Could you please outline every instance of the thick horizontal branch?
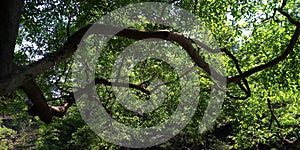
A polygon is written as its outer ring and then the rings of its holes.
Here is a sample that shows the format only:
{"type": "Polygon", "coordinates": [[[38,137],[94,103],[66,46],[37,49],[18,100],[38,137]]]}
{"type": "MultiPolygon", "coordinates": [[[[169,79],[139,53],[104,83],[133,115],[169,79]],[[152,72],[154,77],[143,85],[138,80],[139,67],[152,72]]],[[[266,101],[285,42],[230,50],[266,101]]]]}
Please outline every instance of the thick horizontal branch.
{"type": "Polygon", "coordinates": [[[158,39],[170,41],[178,43],[179,45],[183,47],[198,67],[202,68],[204,71],[213,76],[213,78],[221,82],[223,78],[227,78],[220,74],[212,68],[209,67],[209,64],[204,61],[199,54],[195,48],[193,47],[192,42],[189,38],[185,37],[181,34],[176,32],[172,32],[164,30],[162,31],[145,31],[133,29],[123,28],[121,28],[110,26],[96,24],[91,27],[87,34],[92,34],[113,35],[136,40],[151,39],[158,39]]]}
{"type": "MultiPolygon", "coordinates": [[[[87,36],[91,34],[113,35],[137,40],[150,39],[154,38],[176,42],[183,47],[198,67],[202,68],[206,72],[212,75],[214,79],[221,81],[221,79],[226,77],[221,75],[212,68],[202,59],[192,45],[193,41],[178,33],[167,31],[144,31],[132,29],[127,29],[103,25],[94,25],[89,29],[90,26],[83,28],[70,37],[63,47],[54,53],[46,55],[44,58],[24,68],[18,70],[13,74],[0,80],[0,86],[7,85],[8,89],[0,94],[6,93],[15,88],[19,87],[27,94],[29,98],[34,104],[33,108],[44,122],[51,122],[52,116],[63,116],[66,111],[74,102],[74,98],[62,106],[55,106],[47,105],[45,98],[41,90],[32,79],[37,75],[42,73],[46,70],[70,57],[77,50],[77,46],[85,34],[87,36]]],[[[236,59],[233,58],[240,74],[233,77],[229,77],[227,83],[236,82],[248,95],[249,89],[248,84],[245,78],[257,72],[275,65],[284,59],[291,52],[299,37],[300,33],[300,28],[298,25],[286,49],[281,55],[269,62],[242,73],[236,59]],[[245,89],[240,82],[242,79],[246,87],[245,89]]],[[[103,79],[95,79],[95,82],[107,85],[117,85],[115,86],[134,88],[140,90],[146,93],[150,92],[137,85],[114,82],[113,83],[103,79]]],[[[224,51],[227,55],[231,56],[228,52],[224,51]]],[[[83,91],[79,91],[81,94],[83,91]]]]}
{"type": "Polygon", "coordinates": [[[70,37],[68,39],[64,46],[55,52],[47,55],[44,58],[25,67],[17,70],[10,75],[4,77],[0,79],[0,87],[6,87],[1,89],[0,90],[0,95],[4,95],[19,87],[36,76],[44,72],[48,69],[60,63],[68,58],[72,56],[77,49],[77,46],[80,42],[84,35],[88,36],[92,34],[113,35],[137,40],[150,39],[158,39],[171,41],[177,43],[183,47],[198,67],[202,68],[206,72],[211,75],[215,79],[222,82],[221,78],[222,79],[227,78],[227,83],[238,82],[243,79],[257,72],[262,70],[273,66],[277,64],[287,56],[292,50],[294,46],[298,39],[300,33],[299,26],[297,26],[296,30],[286,49],[283,54],[271,61],[263,65],[254,68],[247,71],[236,76],[230,77],[226,77],[220,74],[212,68],[209,67],[209,64],[204,61],[192,45],[193,41],[186,37],[180,34],[175,32],[165,31],[144,31],[133,29],[123,28],[97,24],[92,26],[90,25],[83,28],[78,31],[70,37]]]}
{"type": "Polygon", "coordinates": [[[213,75],[215,79],[225,78],[217,72],[212,68],[205,62],[203,60],[198,53],[194,48],[190,39],[185,37],[179,33],[167,31],[144,31],[133,29],[123,28],[97,24],[97,25],[90,26],[90,25],[83,28],[78,31],[69,38],[62,48],[53,53],[45,55],[44,58],[16,71],[12,74],[8,76],[4,77],[0,79],[0,87],[7,87],[0,90],[0,95],[4,95],[10,92],[16,88],[22,85],[27,81],[44,72],[48,69],[60,63],[73,55],[73,53],[77,50],[77,46],[80,42],[84,35],[87,36],[93,34],[109,35],[113,35],[137,40],[149,39],[153,38],[175,42],[179,44],[185,49],[197,66],[198,66],[208,73],[213,75]]]}

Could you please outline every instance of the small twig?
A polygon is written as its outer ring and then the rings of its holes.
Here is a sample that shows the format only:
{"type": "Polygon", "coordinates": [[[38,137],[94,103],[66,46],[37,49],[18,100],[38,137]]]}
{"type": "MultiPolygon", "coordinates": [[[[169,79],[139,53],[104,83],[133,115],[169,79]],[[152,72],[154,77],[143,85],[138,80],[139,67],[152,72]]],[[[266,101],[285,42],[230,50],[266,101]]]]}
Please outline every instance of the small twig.
{"type": "Polygon", "coordinates": [[[152,94],[150,92],[150,91],[144,88],[140,85],[133,84],[129,83],[116,82],[112,82],[102,78],[95,78],[95,83],[98,84],[102,84],[110,86],[125,87],[127,87],[139,90],[144,93],[148,95],[152,94]]]}
{"type": "Polygon", "coordinates": [[[193,70],[195,67],[195,66],[188,68],[183,74],[178,77],[173,81],[168,82],[159,84],[155,86],[151,91],[150,89],[150,93],[152,93],[160,87],[166,85],[168,85],[174,83],[179,80],[179,79],[183,77],[193,70]]]}
{"type": "MultiPolygon", "coordinates": [[[[251,96],[251,91],[247,80],[245,79],[247,78],[243,78],[242,81],[243,82],[237,82],[238,86],[245,92],[246,96],[242,97],[235,97],[241,99],[246,99],[251,96]]],[[[236,68],[239,74],[242,74],[242,72],[240,68],[240,66],[238,62],[238,61],[234,55],[227,50],[227,49],[224,48],[220,50],[223,52],[233,60],[236,68]]],[[[233,98],[233,96],[231,96],[228,92],[227,94],[228,96],[233,98]]]]}
{"type": "Polygon", "coordinates": [[[271,116],[270,127],[271,125],[271,124],[273,121],[274,119],[276,123],[279,128],[281,128],[281,125],[274,113],[274,111],[273,107],[269,98],[267,98],[267,102],[269,110],[270,110],[271,116]]]}

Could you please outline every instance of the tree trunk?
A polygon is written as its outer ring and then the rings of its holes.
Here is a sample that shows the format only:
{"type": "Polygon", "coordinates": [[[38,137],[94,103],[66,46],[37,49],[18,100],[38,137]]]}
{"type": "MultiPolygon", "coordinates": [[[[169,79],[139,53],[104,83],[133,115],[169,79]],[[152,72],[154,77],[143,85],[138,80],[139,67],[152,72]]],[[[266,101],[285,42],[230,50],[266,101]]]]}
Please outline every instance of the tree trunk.
{"type": "Polygon", "coordinates": [[[8,75],[12,72],[13,66],[13,56],[15,47],[16,39],[17,38],[20,21],[22,9],[24,4],[24,0],[1,0],[0,3],[0,21],[1,19],[0,28],[0,67],[1,69],[0,74],[0,78],[8,75]]]}

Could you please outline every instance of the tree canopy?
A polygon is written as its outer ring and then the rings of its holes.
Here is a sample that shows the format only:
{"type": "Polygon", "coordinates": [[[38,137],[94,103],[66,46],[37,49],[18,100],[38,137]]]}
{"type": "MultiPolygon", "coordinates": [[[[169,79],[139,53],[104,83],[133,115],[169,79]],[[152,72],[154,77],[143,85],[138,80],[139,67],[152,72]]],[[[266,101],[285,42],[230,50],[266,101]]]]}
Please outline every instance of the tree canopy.
{"type": "MultiPolygon", "coordinates": [[[[75,55],[82,48],[80,44],[87,35],[112,36],[102,50],[101,55],[95,61],[95,70],[93,78],[89,80],[95,84],[95,90],[107,114],[119,122],[136,128],[149,127],[165,122],[173,114],[180,103],[180,99],[184,94],[198,100],[195,113],[184,129],[167,142],[148,148],[173,149],[270,149],[300,148],[299,127],[300,116],[299,112],[300,98],[299,92],[300,76],[299,66],[300,4],[299,0],[292,1],[284,0],[261,1],[231,0],[224,1],[208,0],[167,0],[153,1],[161,4],[163,12],[157,13],[176,14],[181,12],[171,11],[174,6],[186,10],[195,16],[195,20],[199,21],[209,30],[209,34],[217,43],[216,47],[212,47],[202,44],[208,41],[200,41],[181,29],[152,22],[144,18],[143,14],[137,17],[142,21],[137,25],[133,25],[129,27],[121,27],[117,24],[109,25],[99,22],[99,18],[109,14],[120,8],[144,2],[151,2],[146,0],[113,1],[107,0],[55,0],[51,1],[41,0],[11,0],[0,2],[0,69],[0,92],[1,124],[0,128],[1,138],[0,148],[12,149],[21,148],[56,149],[122,149],[122,146],[112,144],[96,135],[85,122],[78,110],[81,104],[77,103],[75,99],[85,93],[84,87],[76,87],[72,74],[75,69],[82,74],[86,74],[80,67],[87,59],[78,63],[75,55]],[[119,81],[118,77],[112,78],[113,67],[116,62],[122,65],[123,61],[118,62],[118,57],[124,49],[135,43],[149,39],[158,39],[174,43],[174,47],[166,46],[175,52],[159,50],[163,57],[173,57],[172,61],[184,63],[181,58],[176,57],[175,47],[180,48],[191,61],[198,82],[184,88],[199,90],[199,95],[195,97],[189,92],[181,93],[180,81],[184,81],[184,76],[190,75],[191,71],[187,66],[182,76],[175,72],[176,68],[164,61],[157,59],[147,59],[126,67],[130,69],[129,80],[119,81]],[[139,113],[127,109],[117,102],[114,87],[119,87],[127,89],[140,101],[148,101],[156,90],[162,88],[167,92],[164,100],[155,111],[139,113]],[[201,121],[211,98],[211,92],[214,88],[226,94],[221,110],[211,127],[203,132],[200,127],[201,121]],[[222,60],[225,70],[224,74],[218,71],[224,68],[217,66],[215,59],[222,60]],[[159,86],[152,85],[155,81],[159,86]]],[[[90,53],[87,58],[93,57],[94,53],[90,53]]],[[[177,20],[177,17],[165,19],[177,20]]],[[[88,44],[92,43],[93,39],[89,39],[88,44]]],[[[132,22],[129,17],[127,23],[132,22]]],[[[156,16],[163,20],[162,16],[156,16]]]]}

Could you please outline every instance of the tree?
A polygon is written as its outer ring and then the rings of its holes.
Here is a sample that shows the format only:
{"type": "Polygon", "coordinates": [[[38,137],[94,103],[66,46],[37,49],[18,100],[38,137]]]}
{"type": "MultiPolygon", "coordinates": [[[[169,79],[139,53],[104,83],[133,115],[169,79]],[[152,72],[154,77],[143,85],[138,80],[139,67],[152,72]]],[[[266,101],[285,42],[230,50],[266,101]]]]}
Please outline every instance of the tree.
{"type": "MultiPolygon", "coordinates": [[[[72,62],[72,56],[77,49],[80,41],[97,17],[103,15],[112,10],[137,1],[128,2],[94,1],[75,1],[71,0],[61,1],[32,1],[13,0],[0,2],[1,17],[0,64],[0,95],[4,98],[11,96],[18,89],[24,92],[33,105],[28,110],[30,115],[37,116],[45,123],[49,123],[53,120],[53,116],[63,117],[68,109],[75,103],[74,94],[71,90],[69,72],[72,62]],[[25,54],[41,58],[37,59],[28,58],[25,54]],[[24,44],[24,39],[30,43],[24,44]],[[59,100],[64,100],[63,104],[59,100]]],[[[176,1],[169,2],[192,11],[212,30],[213,34],[220,44],[221,50],[229,59],[228,66],[230,66],[229,73],[226,77],[230,90],[226,92],[228,99],[233,100],[241,99],[251,101],[251,89],[257,92],[259,85],[255,81],[278,74],[278,69],[299,63],[299,55],[294,49],[299,47],[300,23],[298,10],[299,2],[275,2],[269,5],[263,2],[229,1],[224,3],[199,1],[187,2],[189,1],[176,1]],[[236,39],[235,36],[243,38],[244,30],[251,30],[253,36],[246,40],[236,39]],[[270,32],[277,32],[274,36],[270,36],[270,32]],[[258,63],[255,58],[263,60],[258,63]],[[246,52],[249,58],[244,57],[246,52]],[[260,16],[254,14],[259,12],[260,16]],[[204,14],[211,14],[210,17],[204,14]],[[230,26],[225,24],[230,22],[230,26]],[[236,46],[237,51],[233,51],[236,46]],[[230,21],[229,16],[233,17],[230,21]],[[236,43],[243,44],[240,46],[236,43]]],[[[161,30],[160,25],[150,24],[145,27],[146,31],[138,27],[125,29],[115,35],[123,40],[140,40],[150,38],[156,38],[174,42],[181,46],[188,54],[200,70],[209,77],[214,70],[209,69],[209,64],[202,57],[197,48],[202,46],[201,43],[172,30],[161,30]]],[[[282,128],[282,124],[276,117],[272,103],[269,98],[276,87],[269,84],[276,84],[276,80],[271,83],[264,83],[265,95],[261,97],[267,100],[267,105],[271,116],[269,121],[271,130],[273,121],[277,122],[278,128],[282,128]]],[[[282,80],[286,85],[287,91],[297,90],[299,83],[299,75],[290,75],[299,72],[299,66],[293,70],[289,70],[278,76],[287,78],[287,82],[282,80]]],[[[95,79],[95,84],[109,86],[114,82],[104,76],[95,79]]],[[[130,83],[129,88],[147,93],[147,89],[142,84],[130,83]]],[[[99,29],[107,29],[102,31],[113,31],[119,27],[98,25],[99,29]]],[[[238,107],[239,101],[227,103],[238,107]]],[[[142,83],[150,81],[151,79],[144,79],[142,83]]],[[[263,114],[258,114],[259,118],[263,118],[263,114]]],[[[284,141],[288,141],[285,137],[280,137],[284,141]]],[[[108,32],[96,34],[113,34],[108,32]]],[[[118,39],[114,42],[122,44],[118,39]]],[[[116,54],[112,48],[108,50],[116,54]]],[[[120,82],[114,85],[122,86],[120,82]]],[[[228,114],[235,113],[228,110],[228,114]]],[[[239,133],[241,137],[245,133],[239,133]]],[[[212,53],[216,52],[211,48],[212,53]]],[[[20,93],[16,94],[21,97],[20,93]]]]}

